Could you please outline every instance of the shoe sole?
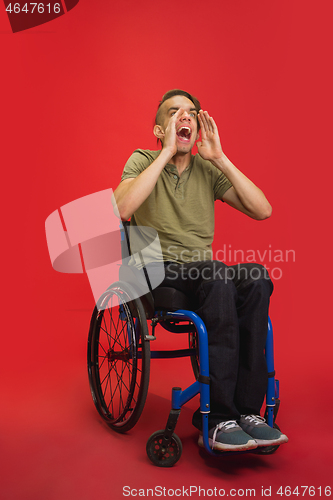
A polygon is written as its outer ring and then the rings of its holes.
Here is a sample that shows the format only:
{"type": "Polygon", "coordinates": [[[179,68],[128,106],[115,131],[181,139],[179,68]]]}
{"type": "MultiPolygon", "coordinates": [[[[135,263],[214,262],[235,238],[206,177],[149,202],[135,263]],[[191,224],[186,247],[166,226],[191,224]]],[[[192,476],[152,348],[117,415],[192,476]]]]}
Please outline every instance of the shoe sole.
{"type": "MultiPolygon", "coordinates": [[[[246,443],[239,445],[234,445],[223,443],[216,441],[215,440],[214,447],[213,446],[213,441],[210,437],[208,440],[211,448],[220,451],[239,451],[252,450],[257,448],[258,447],[258,443],[254,440],[250,440],[246,443]]],[[[204,447],[203,436],[199,434],[198,444],[199,446],[204,447]]]]}
{"type": "Polygon", "coordinates": [[[282,434],[280,437],[274,440],[265,440],[255,439],[256,443],[257,443],[258,447],[269,446],[273,446],[283,444],[289,441],[287,436],[282,434]]]}

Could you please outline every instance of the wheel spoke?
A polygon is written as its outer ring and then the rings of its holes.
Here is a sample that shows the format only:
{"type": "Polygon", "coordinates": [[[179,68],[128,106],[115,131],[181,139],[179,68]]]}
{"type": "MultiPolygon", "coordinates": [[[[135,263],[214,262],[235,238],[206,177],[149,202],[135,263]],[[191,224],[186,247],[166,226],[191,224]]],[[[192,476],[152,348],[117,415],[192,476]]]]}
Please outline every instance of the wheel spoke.
{"type": "MultiPolygon", "coordinates": [[[[112,401],[112,406],[115,398],[116,397],[114,397],[118,387],[119,387],[119,378],[117,374],[117,370],[115,370],[116,375],[118,380],[115,388],[112,394],[112,389],[110,392],[111,399],[110,404],[112,401]]],[[[119,391],[119,415],[121,415],[121,410],[120,412],[122,398],[121,397],[121,391],[119,391]]]]}
{"type": "Polygon", "coordinates": [[[101,342],[99,340],[98,344],[100,348],[101,347],[107,357],[107,352],[104,348],[101,342]]]}
{"type": "MultiPolygon", "coordinates": [[[[104,378],[108,378],[106,385],[105,383],[105,388],[103,393],[103,397],[105,401],[105,397],[107,390],[109,384],[110,387],[110,394],[111,392],[111,379],[110,372],[108,372],[106,377],[104,378]]],[[[110,404],[108,407],[108,412],[109,410],[109,408],[110,404]]],[[[112,410],[112,415],[113,413],[113,408],[112,410]]],[[[112,398],[111,401],[112,403],[112,398]]]]}
{"type": "Polygon", "coordinates": [[[101,363],[99,363],[99,369],[100,371],[105,361],[106,359],[107,361],[107,356],[102,356],[98,355],[100,356],[98,357],[103,359],[101,363]]]}
{"type": "Polygon", "coordinates": [[[117,370],[115,366],[115,370],[116,376],[118,380],[117,386],[119,386],[120,381],[123,385],[124,385],[128,392],[130,391],[128,387],[126,385],[122,380],[122,378],[121,378],[124,371],[126,367],[126,365],[123,369],[121,375],[120,373],[120,377],[117,370]]]}
{"type": "MultiPolygon", "coordinates": [[[[124,329],[126,325],[127,327],[127,323],[124,323],[124,324],[119,332],[119,334],[115,337],[114,338],[113,349],[116,343],[121,347],[122,347],[122,343],[119,340],[120,337],[123,332],[124,334],[124,329]]],[[[125,347],[127,343],[127,341],[126,343],[127,338],[125,335],[125,347]]]]}

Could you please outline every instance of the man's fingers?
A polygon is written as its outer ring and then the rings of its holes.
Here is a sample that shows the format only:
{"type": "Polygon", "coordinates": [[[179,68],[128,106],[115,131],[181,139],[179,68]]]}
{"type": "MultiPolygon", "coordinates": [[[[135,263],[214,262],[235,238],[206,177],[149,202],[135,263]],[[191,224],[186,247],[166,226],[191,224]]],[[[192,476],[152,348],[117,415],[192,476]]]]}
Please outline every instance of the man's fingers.
{"type": "Polygon", "coordinates": [[[214,131],[210,123],[210,119],[209,115],[207,111],[202,111],[201,109],[200,113],[201,121],[203,127],[206,132],[206,133],[214,131]]]}
{"type": "Polygon", "coordinates": [[[216,124],[213,118],[214,117],[210,117],[211,122],[213,130],[214,133],[218,133],[218,129],[216,124]]]}
{"type": "Polygon", "coordinates": [[[206,118],[203,111],[201,110],[200,109],[199,115],[199,119],[202,127],[206,130],[207,130],[207,123],[206,118]]]}
{"type": "Polygon", "coordinates": [[[172,117],[167,128],[173,128],[175,129],[176,122],[181,114],[183,114],[184,110],[183,108],[179,108],[172,117]]]}
{"type": "Polygon", "coordinates": [[[211,132],[214,132],[214,129],[212,123],[211,118],[208,113],[209,112],[205,111],[204,114],[206,121],[208,130],[211,132]]]}
{"type": "Polygon", "coordinates": [[[201,110],[198,116],[199,116],[199,121],[203,137],[206,137],[206,135],[209,130],[208,131],[208,126],[204,115],[202,111],[201,110]]]}
{"type": "Polygon", "coordinates": [[[179,108],[175,114],[174,114],[172,118],[174,119],[175,122],[179,117],[180,115],[184,113],[184,109],[183,108],[179,108]]]}

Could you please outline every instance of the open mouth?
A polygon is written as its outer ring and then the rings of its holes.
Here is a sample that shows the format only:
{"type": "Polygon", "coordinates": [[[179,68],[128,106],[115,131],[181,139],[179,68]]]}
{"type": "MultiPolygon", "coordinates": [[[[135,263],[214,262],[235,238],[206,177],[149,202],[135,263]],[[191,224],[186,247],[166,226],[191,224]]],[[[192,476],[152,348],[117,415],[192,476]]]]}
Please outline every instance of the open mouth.
{"type": "Polygon", "coordinates": [[[181,127],[180,127],[177,132],[177,136],[182,140],[188,142],[190,141],[191,136],[192,132],[190,128],[185,126],[181,127]]]}

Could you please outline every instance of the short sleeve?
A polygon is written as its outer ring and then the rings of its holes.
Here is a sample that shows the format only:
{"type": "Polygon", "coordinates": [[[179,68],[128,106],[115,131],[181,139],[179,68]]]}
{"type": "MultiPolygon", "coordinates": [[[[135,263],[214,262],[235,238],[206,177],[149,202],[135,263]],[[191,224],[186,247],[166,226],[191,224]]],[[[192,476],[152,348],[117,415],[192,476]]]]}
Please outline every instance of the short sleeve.
{"type": "Polygon", "coordinates": [[[222,200],[223,196],[227,190],[231,187],[232,187],[232,184],[222,172],[219,172],[219,173],[216,180],[214,184],[214,199],[217,200],[222,200]]]}
{"type": "Polygon", "coordinates": [[[130,157],[127,161],[124,168],[122,175],[121,180],[122,181],[129,178],[135,178],[140,174],[154,161],[155,157],[154,152],[142,150],[136,150],[130,157]]]}

